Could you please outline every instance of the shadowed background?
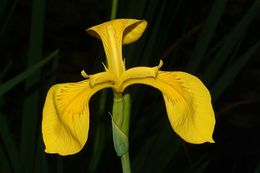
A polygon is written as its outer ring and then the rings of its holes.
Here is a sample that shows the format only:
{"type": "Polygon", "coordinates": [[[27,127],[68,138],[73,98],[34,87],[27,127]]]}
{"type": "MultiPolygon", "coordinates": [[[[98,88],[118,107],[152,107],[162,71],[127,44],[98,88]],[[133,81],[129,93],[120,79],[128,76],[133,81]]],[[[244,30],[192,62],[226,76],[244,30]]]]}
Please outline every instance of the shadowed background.
{"type": "MultiPolygon", "coordinates": [[[[260,112],[258,108],[260,101],[260,62],[260,0],[218,0],[212,1],[150,0],[119,0],[117,6],[117,18],[129,18],[144,19],[148,21],[148,27],[140,40],[130,45],[122,47],[127,67],[141,66],[157,66],[161,58],[164,62],[163,70],[186,71],[199,77],[210,90],[217,121],[214,134],[215,144],[208,144],[196,145],[186,143],[175,134],[168,121],[162,96],[160,92],[143,85],[128,88],[132,98],[130,133],[130,158],[133,173],[206,173],[210,172],[247,173],[260,173],[260,144],[258,139],[260,132],[260,112]]],[[[76,172],[80,173],[113,172],[121,172],[120,159],[116,156],[112,141],[110,115],[112,103],[112,93],[110,89],[97,93],[90,101],[90,131],[87,143],[80,153],[70,156],[63,157],[44,153],[44,146],[41,134],[41,112],[46,94],[50,86],[56,83],[78,81],[83,79],[79,72],[84,69],[89,75],[103,70],[102,62],[106,62],[101,42],[90,36],[85,32],[86,28],[110,20],[112,2],[103,0],[27,0],[23,1],[15,0],[0,0],[0,7],[0,123],[0,173],[65,173],[76,172]]]]}

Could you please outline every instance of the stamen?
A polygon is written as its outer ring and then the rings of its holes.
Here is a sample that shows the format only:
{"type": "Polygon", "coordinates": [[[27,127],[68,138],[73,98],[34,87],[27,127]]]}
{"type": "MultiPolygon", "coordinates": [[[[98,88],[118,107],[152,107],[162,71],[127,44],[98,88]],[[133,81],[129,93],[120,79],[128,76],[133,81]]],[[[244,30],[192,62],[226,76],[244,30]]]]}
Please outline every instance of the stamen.
{"type": "Polygon", "coordinates": [[[155,77],[157,77],[159,69],[163,66],[163,61],[160,59],[159,65],[155,67],[154,66],[155,72],[155,77]]]}
{"type": "Polygon", "coordinates": [[[81,74],[84,78],[89,78],[89,74],[88,76],[87,73],[83,70],[82,69],[81,74]]]}
{"type": "Polygon", "coordinates": [[[101,62],[106,72],[107,70],[108,72],[108,69],[104,63],[102,62],[101,62]]]}
{"type": "Polygon", "coordinates": [[[159,65],[156,67],[158,67],[158,71],[163,65],[163,61],[160,59],[159,65]]]}

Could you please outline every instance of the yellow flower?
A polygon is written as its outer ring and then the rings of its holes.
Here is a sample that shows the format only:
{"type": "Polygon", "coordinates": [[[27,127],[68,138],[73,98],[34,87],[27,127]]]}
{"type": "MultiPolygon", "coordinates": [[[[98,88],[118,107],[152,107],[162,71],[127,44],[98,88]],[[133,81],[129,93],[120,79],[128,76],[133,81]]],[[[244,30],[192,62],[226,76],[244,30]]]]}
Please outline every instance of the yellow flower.
{"type": "Polygon", "coordinates": [[[122,57],[122,45],[131,43],[138,40],[148,24],[145,20],[126,19],[116,19],[90,28],[86,31],[102,41],[107,60],[107,66],[104,71],[93,75],[88,75],[82,70],[82,74],[86,79],[80,82],[72,83],[59,84],[52,86],[48,92],[43,111],[42,130],[44,142],[46,147],[45,151],[49,153],[57,153],[61,155],[68,155],[76,153],[80,151],[87,141],[89,128],[89,99],[97,92],[105,88],[111,88],[117,93],[122,93],[125,88],[133,84],[142,84],[149,85],[161,91],[164,99],[169,120],[172,127],[177,134],[186,141],[191,143],[198,144],[206,142],[213,142],[212,135],[214,129],[215,121],[214,113],[212,108],[210,95],[208,90],[199,79],[192,75],[182,72],[168,72],[159,70],[162,65],[162,60],[157,67],[138,67],[127,69],[125,67],[125,63],[122,57]]]}

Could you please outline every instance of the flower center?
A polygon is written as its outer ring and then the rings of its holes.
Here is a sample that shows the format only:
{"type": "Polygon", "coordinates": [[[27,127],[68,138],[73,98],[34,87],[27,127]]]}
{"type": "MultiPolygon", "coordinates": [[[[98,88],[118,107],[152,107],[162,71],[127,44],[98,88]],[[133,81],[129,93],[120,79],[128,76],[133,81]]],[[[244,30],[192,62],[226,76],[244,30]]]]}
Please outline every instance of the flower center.
{"type": "Polygon", "coordinates": [[[131,68],[121,73],[119,77],[118,77],[113,73],[109,71],[103,72],[98,73],[93,75],[87,75],[84,73],[82,73],[83,76],[87,78],[89,78],[89,83],[92,88],[96,86],[97,85],[106,83],[112,85],[110,84],[114,85],[112,87],[116,92],[121,93],[123,92],[123,84],[129,81],[134,79],[151,78],[156,78],[158,73],[158,70],[162,67],[163,63],[164,62],[160,61],[159,65],[154,67],[137,67],[131,68]]]}

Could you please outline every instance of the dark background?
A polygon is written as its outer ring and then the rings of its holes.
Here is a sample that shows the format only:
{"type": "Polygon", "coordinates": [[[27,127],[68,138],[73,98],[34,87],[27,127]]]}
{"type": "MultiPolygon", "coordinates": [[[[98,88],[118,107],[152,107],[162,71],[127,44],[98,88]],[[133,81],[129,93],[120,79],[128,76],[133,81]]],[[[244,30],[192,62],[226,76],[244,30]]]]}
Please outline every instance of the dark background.
{"type": "MultiPolygon", "coordinates": [[[[143,86],[130,87],[128,91],[132,97],[132,107],[130,137],[130,156],[133,172],[148,173],[189,172],[193,173],[200,172],[260,173],[260,115],[259,107],[260,85],[259,52],[260,24],[260,5],[259,0],[227,0],[211,1],[202,0],[196,1],[167,0],[163,1],[157,0],[152,1],[146,0],[120,0],[118,4],[117,18],[131,18],[144,19],[148,21],[148,27],[139,41],[124,47],[124,55],[127,67],[141,66],[157,66],[161,58],[164,62],[163,70],[186,71],[199,77],[211,91],[216,118],[216,125],[214,134],[215,144],[208,144],[196,145],[186,143],[175,134],[168,121],[161,93],[149,87],[143,86]]],[[[24,80],[13,87],[1,96],[0,104],[1,108],[0,141],[0,172],[6,173],[57,172],[121,172],[120,159],[116,157],[112,142],[110,116],[112,101],[112,90],[106,90],[95,95],[90,101],[90,129],[88,141],[83,150],[79,153],[71,156],[61,157],[57,155],[45,154],[41,136],[41,111],[48,88],[55,83],[79,81],[83,79],[79,73],[84,69],[89,75],[103,70],[102,62],[106,61],[101,42],[85,33],[85,29],[109,20],[112,2],[103,0],[32,0],[1,0],[0,17],[0,82],[3,84],[37,63],[57,49],[59,53],[50,61],[24,80]]]]}

